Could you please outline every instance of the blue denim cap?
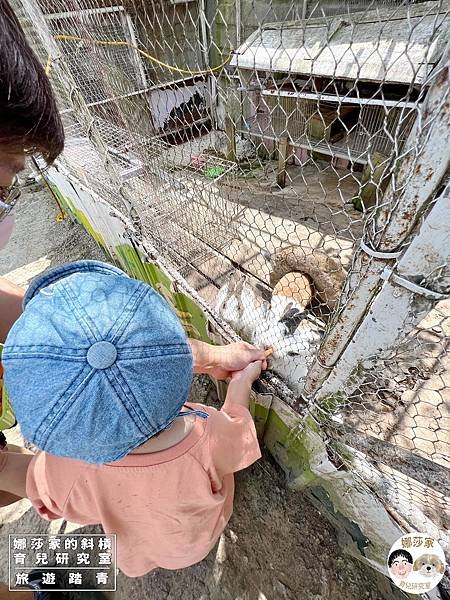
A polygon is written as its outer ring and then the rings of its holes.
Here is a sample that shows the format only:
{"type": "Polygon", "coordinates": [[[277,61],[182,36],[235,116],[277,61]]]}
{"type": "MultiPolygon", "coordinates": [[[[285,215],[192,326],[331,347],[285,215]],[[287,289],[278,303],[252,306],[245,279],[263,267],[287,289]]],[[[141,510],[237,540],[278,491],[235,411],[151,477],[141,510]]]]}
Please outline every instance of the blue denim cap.
{"type": "Polygon", "coordinates": [[[2,356],[7,389],[24,437],[41,449],[56,455],[74,458],[93,463],[106,463],[118,460],[171,423],[187,400],[193,372],[192,354],[184,331],[177,317],[167,302],[147,284],[133,279],[117,268],[97,261],[81,261],[61,266],[45,273],[33,281],[24,297],[24,312],[11,329],[6,341],[2,356]]]}

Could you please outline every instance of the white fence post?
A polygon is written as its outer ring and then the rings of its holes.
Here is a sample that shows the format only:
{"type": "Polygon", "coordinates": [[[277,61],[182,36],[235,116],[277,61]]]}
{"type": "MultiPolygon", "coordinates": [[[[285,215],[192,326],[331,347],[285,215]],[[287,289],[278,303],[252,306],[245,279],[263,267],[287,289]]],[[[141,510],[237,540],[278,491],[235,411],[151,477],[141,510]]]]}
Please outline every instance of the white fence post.
{"type": "Polygon", "coordinates": [[[402,248],[408,243],[408,238],[415,229],[419,213],[432,199],[450,165],[450,132],[448,121],[450,112],[448,99],[450,94],[450,48],[448,47],[434,73],[431,86],[409,136],[398,168],[393,168],[392,178],[381,203],[376,208],[372,219],[367,222],[365,229],[365,251],[361,248],[355,256],[336,315],[317,357],[309,372],[304,392],[311,397],[319,390],[349,343],[381,285],[381,274],[387,265],[392,265],[402,252],[402,248]]]}
{"type": "Polygon", "coordinates": [[[386,351],[393,348],[420,322],[439,300],[447,298],[450,293],[450,249],[448,227],[450,220],[450,184],[436,201],[407,250],[399,260],[395,269],[385,268],[381,276],[384,282],[380,292],[373,301],[359,327],[328,377],[318,392],[318,396],[322,397],[338,392],[351,393],[358,385],[360,377],[364,377],[364,370],[370,367],[371,359],[375,361],[386,351]]]}

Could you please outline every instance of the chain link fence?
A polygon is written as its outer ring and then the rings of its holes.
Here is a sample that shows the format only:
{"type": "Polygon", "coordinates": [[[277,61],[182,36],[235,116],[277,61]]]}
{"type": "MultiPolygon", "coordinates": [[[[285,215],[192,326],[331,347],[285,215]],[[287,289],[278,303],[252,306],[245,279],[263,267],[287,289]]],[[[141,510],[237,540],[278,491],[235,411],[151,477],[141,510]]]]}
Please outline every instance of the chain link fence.
{"type": "Polygon", "coordinates": [[[62,163],[74,176],[134,223],[134,241],[166,261],[209,311],[210,317],[231,333],[273,349],[270,381],[288,403],[312,417],[326,434],[329,458],[338,469],[350,470],[366,482],[404,529],[432,532],[445,545],[449,525],[448,478],[450,439],[448,338],[450,330],[448,235],[438,227],[448,218],[448,78],[449,2],[380,1],[202,0],[130,0],[107,4],[99,0],[14,0],[24,26],[55,85],[66,124],[67,140],[62,163]]]}

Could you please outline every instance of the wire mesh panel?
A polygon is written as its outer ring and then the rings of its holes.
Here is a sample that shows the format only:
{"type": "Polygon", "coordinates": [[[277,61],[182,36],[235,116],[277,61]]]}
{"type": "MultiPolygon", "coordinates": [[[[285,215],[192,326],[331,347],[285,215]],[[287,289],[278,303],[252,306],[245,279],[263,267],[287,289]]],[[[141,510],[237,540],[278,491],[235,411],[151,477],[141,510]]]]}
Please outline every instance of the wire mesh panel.
{"type": "Polygon", "coordinates": [[[87,103],[92,103],[101,101],[111,97],[139,89],[145,86],[139,70],[140,65],[135,58],[133,47],[119,44],[125,40],[132,39],[133,32],[128,28],[128,24],[123,14],[123,7],[104,8],[101,12],[91,9],[86,9],[73,12],[58,12],[48,13],[46,17],[66,63],[72,74],[76,83],[87,103]],[[101,73],[104,64],[115,65],[116,76],[108,81],[104,80],[101,73]],[[108,44],[99,44],[95,51],[95,60],[89,60],[89,54],[93,51],[91,39],[107,40],[108,44]]]}
{"type": "Polygon", "coordinates": [[[445,476],[449,458],[449,367],[446,354],[449,330],[448,284],[443,264],[428,265],[415,284],[433,285],[429,275],[436,270],[440,291],[423,315],[412,297],[407,306],[393,302],[391,313],[402,315],[395,343],[385,344],[375,322],[367,335],[380,337],[379,353],[360,361],[356,351],[345,361],[373,301],[384,285],[379,273],[360,256],[391,267],[411,244],[445,183],[449,144],[432,146],[436,128],[444,134],[442,114],[449,91],[442,83],[442,62],[450,28],[449,0],[357,2],[263,0],[128,1],[105,4],[99,0],[40,0],[38,9],[28,0],[15,0],[23,24],[55,84],[66,123],[67,143],[62,160],[71,173],[135,223],[134,242],[150,246],[209,307],[213,317],[251,343],[273,347],[271,369],[299,404],[307,408],[328,434],[330,456],[340,470],[352,465],[406,526],[418,527],[415,509],[422,511],[422,524],[433,524],[439,537],[448,524],[445,476]],[[360,462],[347,460],[351,449],[360,462]]]}
{"type": "MultiPolygon", "coordinates": [[[[449,308],[448,300],[436,305],[397,347],[383,357],[372,357],[370,369],[360,384],[351,394],[336,405],[328,425],[331,438],[340,444],[332,450],[338,463],[355,467],[360,476],[374,488],[381,498],[398,512],[413,529],[433,532],[436,537],[445,540],[449,522],[448,470],[450,466],[449,396],[448,387],[449,364],[448,360],[449,308]],[[354,465],[345,452],[346,447],[356,449],[367,462],[354,465]]],[[[409,319],[414,320],[414,309],[410,305],[409,319]]],[[[318,402],[320,415],[322,403],[318,402]]]]}
{"type": "Polygon", "coordinates": [[[356,108],[344,100],[339,104],[337,98],[334,102],[324,101],[318,104],[314,100],[292,97],[292,92],[281,92],[268,90],[263,92],[262,101],[256,108],[250,120],[250,130],[255,135],[275,141],[286,136],[293,148],[313,148],[330,156],[348,158],[356,163],[367,164],[369,155],[390,156],[395,143],[402,146],[411,130],[415,118],[414,109],[406,110],[394,107],[385,107],[364,102],[356,108]]]}

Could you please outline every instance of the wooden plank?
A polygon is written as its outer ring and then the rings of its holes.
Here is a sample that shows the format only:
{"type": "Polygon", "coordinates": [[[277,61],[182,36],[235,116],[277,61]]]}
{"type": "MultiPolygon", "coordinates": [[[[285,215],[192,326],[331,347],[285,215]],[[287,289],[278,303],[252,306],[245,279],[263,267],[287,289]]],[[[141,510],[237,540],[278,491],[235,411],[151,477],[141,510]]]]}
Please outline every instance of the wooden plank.
{"type": "Polygon", "coordinates": [[[277,183],[280,188],[284,188],[286,184],[286,171],[287,161],[289,157],[290,150],[288,138],[283,136],[278,143],[278,166],[277,183]]]}
{"type": "MultiPolygon", "coordinates": [[[[434,1],[424,2],[417,5],[398,6],[390,7],[376,7],[376,9],[352,13],[352,16],[357,17],[357,23],[378,23],[381,21],[389,21],[400,20],[424,15],[443,14],[447,13],[450,9],[450,4],[449,0],[444,0],[438,3],[434,1]]],[[[336,19],[336,15],[308,18],[306,24],[299,20],[268,23],[264,24],[261,28],[262,31],[269,29],[281,29],[285,30],[309,27],[326,26],[333,22],[336,19]]],[[[344,19],[344,15],[338,16],[337,17],[344,19]]],[[[258,31],[253,34],[256,37],[258,31]]],[[[345,18],[348,18],[346,14],[345,18]]]]}
{"type": "Polygon", "coordinates": [[[402,473],[404,477],[408,477],[418,482],[424,486],[435,490],[443,496],[449,495],[448,470],[444,466],[430,460],[383,439],[379,439],[351,427],[346,427],[339,431],[340,435],[339,440],[368,456],[379,467],[381,463],[402,473]]]}
{"type": "Polygon", "coordinates": [[[364,19],[356,12],[349,21],[340,19],[334,35],[330,38],[330,28],[336,17],[329,21],[319,22],[313,27],[310,22],[283,23],[281,28],[267,23],[251,44],[244,44],[229,63],[242,69],[285,72],[336,78],[407,83],[414,79],[417,84],[427,82],[430,68],[437,62],[444,50],[450,24],[447,12],[424,11],[421,4],[419,14],[409,6],[406,11],[389,10],[384,17],[376,11],[369,11],[364,19]]]}
{"type": "Polygon", "coordinates": [[[227,139],[227,160],[231,161],[236,162],[236,130],[235,125],[229,115],[226,115],[225,120],[225,127],[227,139]]]}

